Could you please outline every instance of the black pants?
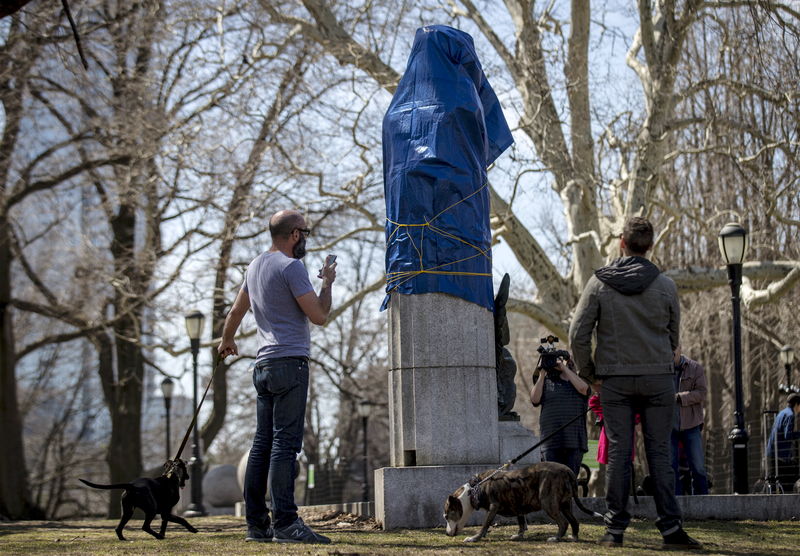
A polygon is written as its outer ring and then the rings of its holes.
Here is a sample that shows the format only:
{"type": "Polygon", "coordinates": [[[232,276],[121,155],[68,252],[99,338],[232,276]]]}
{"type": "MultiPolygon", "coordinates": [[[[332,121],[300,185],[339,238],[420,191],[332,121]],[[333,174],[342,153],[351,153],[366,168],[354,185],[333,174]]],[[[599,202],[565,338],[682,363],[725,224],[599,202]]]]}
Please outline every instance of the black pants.
{"type": "Polygon", "coordinates": [[[798,462],[795,460],[778,460],[778,479],[785,493],[789,493],[793,491],[793,487],[798,478],[798,462]]]}
{"type": "Polygon", "coordinates": [[[646,376],[622,376],[604,377],[600,394],[603,408],[605,429],[609,444],[606,492],[607,512],[604,519],[608,532],[620,534],[629,526],[631,515],[626,511],[631,484],[631,457],[635,414],[640,413],[646,455],[650,474],[654,483],[654,497],[658,518],[655,523],[663,536],[677,531],[681,527],[682,515],[675,494],[675,477],[671,464],[671,435],[675,406],[675,392],[674,377],[670,374],[646,376]]]}
{"type": "Polygon", "coordinates": [[[542,461],[544,461],[560,463],[570,468],[577,477],[580,470],[580,466],[585,452],[577,448],[572,449],[568,448],[552,448],[548,447],[542,450],[542,461]]]}

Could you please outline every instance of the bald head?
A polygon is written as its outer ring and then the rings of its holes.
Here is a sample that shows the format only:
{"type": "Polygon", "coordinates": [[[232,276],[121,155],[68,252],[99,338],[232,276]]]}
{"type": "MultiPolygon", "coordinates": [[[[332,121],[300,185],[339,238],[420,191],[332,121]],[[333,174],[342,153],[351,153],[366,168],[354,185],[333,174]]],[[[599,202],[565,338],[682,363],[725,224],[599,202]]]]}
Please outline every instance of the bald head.
{"type": "Polygon", "coordinates": [[[269,225],[270,234],[273,240],[280,239],[285,239],[289,237],[296,228],[305,228],[305,221],[303,217],[298,211],[292,210],[283,210],[276,213],[270,218],[269,225]]]}

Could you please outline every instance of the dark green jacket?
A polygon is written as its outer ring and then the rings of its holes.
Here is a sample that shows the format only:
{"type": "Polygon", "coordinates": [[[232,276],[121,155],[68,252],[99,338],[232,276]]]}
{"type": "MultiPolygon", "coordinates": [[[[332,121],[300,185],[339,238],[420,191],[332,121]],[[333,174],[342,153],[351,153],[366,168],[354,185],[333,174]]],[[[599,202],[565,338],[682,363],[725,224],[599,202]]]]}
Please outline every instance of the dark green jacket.
{"type": "Polygon", "coordinates": [[[570,345],[580,376],[592,382],[599,378],[618,375],[639,376],[644,375],[673,374],[673,352],[679,343],[680,307],[675,283],[645,257],[621,257],[595,272],[583,291],[570,327],[570,345]],[[592,333],[596,331],[596,350],[592,353],[592,333]]]}

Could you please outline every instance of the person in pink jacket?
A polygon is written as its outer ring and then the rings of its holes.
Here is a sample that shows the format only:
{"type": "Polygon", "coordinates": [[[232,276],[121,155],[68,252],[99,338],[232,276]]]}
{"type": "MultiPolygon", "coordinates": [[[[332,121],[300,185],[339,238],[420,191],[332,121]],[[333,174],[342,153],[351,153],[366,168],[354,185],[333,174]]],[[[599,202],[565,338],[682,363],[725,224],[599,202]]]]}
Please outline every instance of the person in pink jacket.
{"type": "MultiPolygon", "coordinates": [[[[589,399],[588,403],[591,410],[596,416],[601,428],[599,439],[596,459],[600,464],[608,464],[608,441],[603,424],[603,410],[599,394],[595,392],[589,399]]],[[[632,448],[631,461],[635,460],[635,435],[634,437],[634,444],[632,448]]],[[[641,419],[639,414],[635,415],[634,425],[639,424],[641,419]]]]}

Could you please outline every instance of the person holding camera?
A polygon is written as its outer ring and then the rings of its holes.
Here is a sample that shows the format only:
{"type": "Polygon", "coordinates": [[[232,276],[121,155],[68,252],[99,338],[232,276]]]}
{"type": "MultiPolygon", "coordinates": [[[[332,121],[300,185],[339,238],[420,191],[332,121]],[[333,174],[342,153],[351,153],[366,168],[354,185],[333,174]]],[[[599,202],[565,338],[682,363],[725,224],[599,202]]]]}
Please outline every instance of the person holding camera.
{"type": "Polygon", "coordinates": [[[655,523],[663,537],[663,547],[667,549],[700,549],[703,545],[687,535],[682,526],[682,514],[675,495],[675,478],[670,459],[672,423],[676,406],[673,356],[679,342],[680,308],[676,284],[645,257],[654,240],[653,226],[646,218],[632,217],[626,221],[620,241],[622,256],[590,277],[577,305],[570,329],[570,343],[580,376],[592,383],[600,382],[605,428],[609,443],[606,489],[607,512],[604,517],[607,532],[598,543],[604,546],[622,546],[624,533],[632,518],[627,508],[631,480],[630,460],[635,414],[640,414],[646,456],[654,487],[654,495],[658,518],[655,523]],[[596,349],[592,350],[592,337],[596,332],[596,349]]]}
{"type": "Polygon", "coordinates": [[[558,356],[553,367],[537,367],[538,377],[530,394],[530,400],[534,407],[541,407],[540,420],[540,434],[543,439],[571,421],[574,421],[545,442],[542,447],[542,460],[560,463],[570,468],[577,477],[583,456],[588,450],[586,423],[587,406],[590,387],[575,371],[573,362],[558,356]],[[582,418],[574,419],[578,414],[582,414],[582,418]]]}

